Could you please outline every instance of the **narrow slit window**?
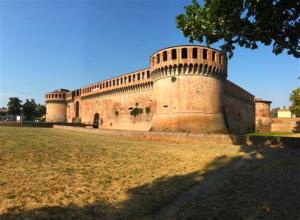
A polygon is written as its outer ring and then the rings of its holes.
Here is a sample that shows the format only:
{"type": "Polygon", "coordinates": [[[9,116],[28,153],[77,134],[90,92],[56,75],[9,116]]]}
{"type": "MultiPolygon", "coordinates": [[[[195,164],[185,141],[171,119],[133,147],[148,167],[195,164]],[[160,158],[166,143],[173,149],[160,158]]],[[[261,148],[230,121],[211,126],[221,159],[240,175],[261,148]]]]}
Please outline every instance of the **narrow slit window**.
{"type": "Polygon", "coordinates": [[[163,54],[163,61],[167,61],[167,51],[164,51],[163,54]]]}
{"type": "Polygon", "coordinates": [[[207,50],[205,49],[203,49],[203,59],[207,59],[207,50]]]}
{"type": "Polygon", "coordinates": [[[171,51],[172,56],[172,60],[178,59],[177,58],[177,53],[176,49],[172,49],[172,53],[171,51]]]}
{"type": "Polygon", "coordinates": [[[198,55],[198,51],[197,48],[193,48],[192,53],[193,58],[196,59],[197,59],[198,55]]]}
{"type": "Polygon", "coordinates": [[[182,59],[186,59],[187,57],[187,48],[182,48],[182,49],[181,53],[182,51],[181,55],[182,59]]]}

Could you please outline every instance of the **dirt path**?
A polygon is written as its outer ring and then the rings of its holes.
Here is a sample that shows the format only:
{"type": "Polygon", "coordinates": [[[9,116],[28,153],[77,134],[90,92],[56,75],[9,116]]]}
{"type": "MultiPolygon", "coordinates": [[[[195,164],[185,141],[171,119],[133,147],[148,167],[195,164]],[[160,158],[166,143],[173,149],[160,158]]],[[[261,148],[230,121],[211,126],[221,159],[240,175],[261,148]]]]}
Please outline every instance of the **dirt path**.
{"type": "Polygon", "coordinates": [[[212,189],[218,185],[217,183],[223,179],[235,170],[236,170],[241,167],[245,164],[244,158],[246,157],[236,160],[233,165],[220,170],[216,173],[210,175],[206,177],[205,178],[201,183],[196,185],[192,187],[187,191],[184,192],[172,201],[166,206],[164,207],[154,214],[154,219],[171,219],[174,214],[176,214],[179,209],[186,204],[192,201],[203,193],[209,189],[211,190],[212,189]]]}

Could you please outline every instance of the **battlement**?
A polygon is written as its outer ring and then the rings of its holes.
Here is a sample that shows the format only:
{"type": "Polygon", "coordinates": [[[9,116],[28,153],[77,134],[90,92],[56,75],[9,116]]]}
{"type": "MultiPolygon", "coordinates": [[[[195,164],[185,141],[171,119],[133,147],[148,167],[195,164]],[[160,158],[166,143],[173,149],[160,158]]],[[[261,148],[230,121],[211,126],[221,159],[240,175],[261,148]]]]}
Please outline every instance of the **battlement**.
{"type": "Polygon", "coordinates": [[[201,46],[191,45],[185,45],[181,46],[169,47],[156,52],[150,57],[151,63],[151,72],[154,80],[158,79],[162,77],[168,76],[172,73],[176,75],[195,74],[205,75],[209,76],[225,78],[227,77],[227,59],[224,54],[217,50],[201,46]]]}
{"type": "Polygon", "coordinates": [[[70,90],[62,89],[58,89],[60,90],[55,90],[46,94],[45,97],[46,103],[64,103],[66,102],[66,98],[67,94],[69,91],[70,90]]]}
{"type": "Polygon", "coordinates": [[[223,133],[228,131],[228,125],[230,125],[230,131],[250,131],[254,123],[254,96],[234,84],[227,81],[227,57],[221,51],[206,47],[194,45],[180,45],[162,49],[155,52],[149,57],[149,67],[121,75],[85,86],[72,91],[58,90],[45,94],[47,112],[45,120],[55,122],[80,122],[91,125],[96,128],[153,131],[177,131],[212,133],[223,133]],[[226,123],[224,116],[225,112],[230,120],[237,123],[226,123]]]}
{"type": "Polygon", "coordinates": [[[72,101],[74,97],[80,96],[82,98],[86,98],[94,96],[99,95],[111,94],[117,92],[122,92],[135,90],[152,87],[153,83],[150,77],[150,68],[146,68],[140,70],[114,77],[110,79],[101,81],[68,93],[66,97],[68,101],[72,101]]]}

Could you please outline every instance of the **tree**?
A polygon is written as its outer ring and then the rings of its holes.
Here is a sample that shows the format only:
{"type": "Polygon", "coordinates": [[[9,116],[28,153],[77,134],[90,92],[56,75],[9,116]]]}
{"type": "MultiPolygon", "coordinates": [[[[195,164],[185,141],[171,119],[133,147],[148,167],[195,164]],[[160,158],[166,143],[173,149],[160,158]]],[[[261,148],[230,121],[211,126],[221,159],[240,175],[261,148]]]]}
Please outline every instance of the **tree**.
{"type": "Polygon", "coordinates": [[[40,104],[39,103],[36,107],[36,115],[37,117],[41,117],[46,114],[46,107],[44,105],[40,104]]]}
{"type": "Polygon", "coordinates": [[[37,106],[34,99],[28,100],[27,98],[26,101],[23,105],[22,108],[23,113],[26,117],[27,120],[31,120],[36,114],[36,108],[37,106]]]}
{"type": "Polygon", "coordinates": [[[15,115],[13,116],[20,115],[22,106],[22,101],[17,97],[10,97],[7,105],[8,109],[8,114],[15,115]]]}
{"type": "Polygon", "coordinates": [[[278,107],[274,108],[270,111],[271,118],[272,117],[273,118],[277,118],[278,116],[278,110],[280,110],[280,108],[278,107]]]}
{"type": "Polygon", "coordinates": [[[296,115],[296,117],[300,117],[300,87],[299,87],[292,91],[292,92],[289,99],[291,103],[290,109],[292,113],[296,115]]]}
{"type": "Polygon", "coordinates": [[[300,46],[299,42],[300,32],[300,21],[299,17],[300,9],[300,1],[294,0],[262,0],[258,1],[248,0],[206,0],[203,7],[198,4],[197,0],[193,0],[191,5],[185,6],[185,14],[179,14],[176,18],[177,26],[183,33],[185,37],[189,37],[190,42],[196,41],[210,45],[222,40],[221,50],[231,58],[236,45],[247,48],[254,49],[258,48],[258,41],[265,45],[269,45],[273,44],[273,51],[276,55],[281,54],[285,48],[288,54],[296,57],[300,57],[300,46]]]}

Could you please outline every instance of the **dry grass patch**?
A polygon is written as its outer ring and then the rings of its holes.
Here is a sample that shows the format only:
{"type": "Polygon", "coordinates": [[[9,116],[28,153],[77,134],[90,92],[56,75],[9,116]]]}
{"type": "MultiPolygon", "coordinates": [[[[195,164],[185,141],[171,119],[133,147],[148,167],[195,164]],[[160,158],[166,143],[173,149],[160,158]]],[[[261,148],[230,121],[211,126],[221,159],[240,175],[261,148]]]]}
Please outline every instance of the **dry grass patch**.
{"type": "MultiPolygon", "coordinates": [[[[256,147],[249,148],[246,147],[242,150],[248,151],[251,156],[249,159],[244,159],[244,166],[237,170],[217,185],[216,189],[207,192],[198,196],[198,198],[182,207],[171,219],[199,219],[199,215],[203,219],[296,219],[300,219],[300,150],[260,148],[256,147]]],[[[229,162],[226,166],[230,166],[229,162]]]]}
{"type": "Polygon", "coordinates": [[[43,128],[14,128],[0,127],[0,218],[33,218],[78,219],[124,217],[148,215],[162,206],[181,192],[198,182],[200,176],[209,170],[216,169],[223,166],[234,158],[245,155],[237,146],[219,147],[207,147],[194,144],[174,144],[167,142],[161,142],[134,140],[123,137],[109,136],[43,128]],[[217,158],[223,158],[221,163],[212,163],[217,158]]]}

